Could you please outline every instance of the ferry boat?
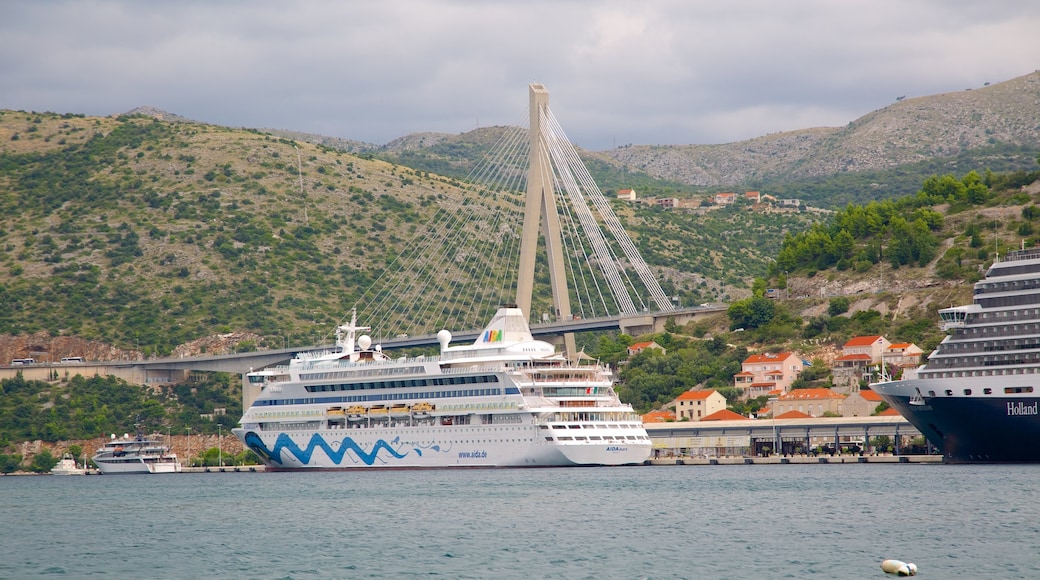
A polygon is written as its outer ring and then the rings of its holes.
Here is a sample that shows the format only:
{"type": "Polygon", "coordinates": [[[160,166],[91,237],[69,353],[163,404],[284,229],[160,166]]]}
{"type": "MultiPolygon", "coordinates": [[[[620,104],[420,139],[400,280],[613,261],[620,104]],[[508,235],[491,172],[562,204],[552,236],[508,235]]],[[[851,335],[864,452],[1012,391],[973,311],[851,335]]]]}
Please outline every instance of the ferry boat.
{"type": "Polygon", "coordinates": [[[79,475],[86,475],[86,469],[78,466],[74,457],[70,453],[65,453],[60,461],[51,469],[50,473],[54,475],[62,475],[66,476],[79,475]]]}
{"type": "Polygon", "coordinates": [[[607,366],[568,361],[553,345],[533,338],[523,311],[512,305],[501,308],[473,344],[450,346],[451,332],[439,331],[440,356],[388,358],[357,325],[355,309],[349,324],[336,328],[336,350],[315,355],[299,354],[287,364],[247,373],[248,384],[262,389],[233,432],[271,471],[371,468],[522,467],[621,465],[641,464],[650,457],[651,443],[638,414],[620,401],[614,389],[612,374],[607,366]]]}
{"type": "Polygon", "coordinates": [[[1004,258],[993,263],[982,280],[975,282],[973,304],[940,309],[940,327],[949,333],[925,364],[904,374],[903,380],[878,382],[870,387],[909,421],[943,453],[946,463],[994,462],[1040,462],[1040,403],[1040,248],[1009,252],[1004,258]]]}
{"type": "Polygon", "coordinates": [[[163,445],[159,440],[146,438],[138,424],[136,434],[132,439],[125,433],[121,439],[114,436],[91,458],[101,474],[136,474],[175,473],[183,470],[178,460],[176,454],[171,452],[169,447],[163,445]]]}

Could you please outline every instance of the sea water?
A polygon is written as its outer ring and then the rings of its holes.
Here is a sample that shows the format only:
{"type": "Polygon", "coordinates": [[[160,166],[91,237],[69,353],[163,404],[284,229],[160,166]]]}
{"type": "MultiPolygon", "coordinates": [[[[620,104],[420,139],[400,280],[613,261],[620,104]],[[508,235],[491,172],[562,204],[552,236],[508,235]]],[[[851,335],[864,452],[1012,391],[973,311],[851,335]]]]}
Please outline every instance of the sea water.
{"type": "Polygon", "coordinates": [[[804,578],[883,578],[879,563],[888,557],[918,564],[921,578],[1040,578],[1040,466],[988,466],[847,464],[336,472],[332,473],[230,473],[66,477],[0,477],[0,577],[213,578],[804,578]]]}

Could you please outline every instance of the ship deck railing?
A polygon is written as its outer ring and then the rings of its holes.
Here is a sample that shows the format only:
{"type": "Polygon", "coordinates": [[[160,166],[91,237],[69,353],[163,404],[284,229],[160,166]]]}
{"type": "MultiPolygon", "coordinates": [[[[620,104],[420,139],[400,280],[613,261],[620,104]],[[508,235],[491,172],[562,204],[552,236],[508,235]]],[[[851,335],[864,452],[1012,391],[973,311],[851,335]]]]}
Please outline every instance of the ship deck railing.
{"type": "Polygon", "coordinates": [[[1040,248],[1028,248],[1030,249],[1015,250],[1009,252],[999,260],[1002,262],[1006,262],[1036,259],[1040,259],[1040,248]]]}

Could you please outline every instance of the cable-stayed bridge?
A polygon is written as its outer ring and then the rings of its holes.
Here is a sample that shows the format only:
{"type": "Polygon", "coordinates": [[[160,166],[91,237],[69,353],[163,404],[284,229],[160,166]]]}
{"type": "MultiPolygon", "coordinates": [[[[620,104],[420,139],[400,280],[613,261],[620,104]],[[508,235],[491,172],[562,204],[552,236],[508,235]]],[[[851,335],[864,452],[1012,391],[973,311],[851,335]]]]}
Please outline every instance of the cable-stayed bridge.
{"type": "MultiPolygon", "coordinates": [[[[548,105],[548,91],[541,84],[531,84],[526,121],[510,127],[471,172],[461,198],[438,197],[441,206],[437,216],[393,262],[357,303],[358,317],[385,339],[434,334],[440,329],[480,329],[501,304],[516,303],[535,324],[565,324],[571,321],[606,318],[616,319],[671,311],[675,308],[573,147],[548,105]]],[[[567,352],[574,353],[573,337],[565,340],[567,352]]]]}

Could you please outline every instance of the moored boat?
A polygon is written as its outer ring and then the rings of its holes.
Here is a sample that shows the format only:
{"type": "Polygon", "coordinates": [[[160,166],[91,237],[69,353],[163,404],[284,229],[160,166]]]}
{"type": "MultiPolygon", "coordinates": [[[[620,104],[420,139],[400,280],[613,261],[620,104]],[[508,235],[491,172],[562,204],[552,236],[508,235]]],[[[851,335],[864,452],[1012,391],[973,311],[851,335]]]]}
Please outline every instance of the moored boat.
{"type": "Polygon", "coordinates": [[[67,476],[76,475],[82,475],[86,474],[86,469],[79,467],[74,458],[71,454],[65,453],[60,461],[51,469],[50,473],[54,475],[63,475],[67,476]]]}
{"type": "Polygon", "coordinates": [[[147,474],[180,472],[182,468],[175,454],[159,440],[145,437],[139,424],[134,438],[124,434],[122,438],[116,438],[114,434],[97,452],[91,459],[102,474],[147,474]]]}
{"type": "Polygon", "coordinates": [[[975,283],[973,304],[940,309],[940,326],[949,333],[923,366],[905,372],[902,380],[875,383],[870,387],[909,421],[943,453],[945,461],[953,463],[993,462],[1040,462],[1040,447],[1030,443],[1040,439],[1040,279],[1040,248],[1012,252],[991,265],[984,279],[975,283]]]}
{"type": "Polygon", "coordinates": [[[451,346],[451,332],[439,332],[440,356],[389,359],[367,335],[357,335],[356,312],[349,324],[337,328],[337,353],[294,358],[289,364],[248,373],[247,384],[260,386],[260,392],[233,432],[272,470],[375,468],[514,467],[642,464],[649,456],[651,444],[638,414],[617,398],[610,369],[600,364],[580,364],[568,360],[550,344],[533,339],[524,314],[513,305],[499,309],[490,323],[471,345],[451,346]],[[328,409],[347,406],[346,429],[330,420],[328,409]]]}

